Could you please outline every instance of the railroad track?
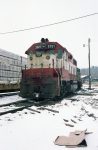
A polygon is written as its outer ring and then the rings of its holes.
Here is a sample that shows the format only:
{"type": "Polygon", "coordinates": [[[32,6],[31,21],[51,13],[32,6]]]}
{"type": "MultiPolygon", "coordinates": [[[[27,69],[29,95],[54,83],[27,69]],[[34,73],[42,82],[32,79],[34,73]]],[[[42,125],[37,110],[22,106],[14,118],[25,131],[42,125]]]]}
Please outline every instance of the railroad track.
{"type": "MultiPolygon", "coordinates": [[[[56,105],[55,104],[60,102],[61,100],[62,99],[58,100],[55,100],[57,99],[53,100],[47,99],[41,101],[37,101],[30,99],[23,99],[16,101],[14,99],[14,102],[12,102],[5,104],[0,105],[0,116],[10,113],[16,113],[18,111],[22,111],[23,109],[27,109],[34,112],[39,113],[41,113],[42,110],[45,110],[50,111],[54,113],[59,113],[59,111],[52,109],[48,106],[56,105]],[[35,106],[33,110],[32,107],[32,106],[35,106]]],[[[67,96],[67,98],[69,98],[73,96],[71,95],[72,96],[67,96]]],[[[8,94],[7,96],[9,97],[10,95],[8,94]]],[[[16,94],[18,93],[13,93],[16,94]]]]}
{"type": "Polygon", "coordinates": [[[7,104],[0,105],[0,116],[10,113],[14,113],[18,111],[20,111],[24,109],[32,106],[32,103],[25,100],[24,101],[20,101],[14,102],[7,104]]]}
{"type": "Polygon", "coordinates": [[[59,113],[59,111],[49,108],[47,108],[48,105],[52,105],[53,103],[53,101],[46,100],[38,102],[37,101],[29,100],[19,100],[21,101],[11,102],[13,103],[4,104],[0,105],[0,116],[10,113],[16,113],[18,111],[22,111],[23,109],[27,109],[34,112],[39,113],[41,113],[42,110],[45,110],[50,111],[54,113],[59,113]],[[33,110],[32,106],[36,106],[35,107],[33,110]]]}
{"type": "Polygon", "coordinates": [[[17,95],[19,94],[19,91],[15,91],[17,92],[10,92],[0,93],[0,97],[8,96],[17,95]]]}

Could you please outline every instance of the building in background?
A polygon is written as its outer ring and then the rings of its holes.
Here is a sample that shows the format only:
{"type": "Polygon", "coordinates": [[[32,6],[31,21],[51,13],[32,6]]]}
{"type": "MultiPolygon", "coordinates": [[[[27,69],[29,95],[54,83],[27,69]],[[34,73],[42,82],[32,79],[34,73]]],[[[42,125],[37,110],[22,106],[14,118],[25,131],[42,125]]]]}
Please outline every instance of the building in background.
{"type": "MultiPolygon", "coordinates": [[[[94,80],[98,80],[98,66],[93,66],[90,68],[91,72],[91,79],[94,80]]],[[[88,68],[84,68],[82,69],[81,70],[81,75],[84,76],[84,75],[87,76],[89,75],[89,69],[88,68]]]]}
{"type": "Polygon", "coordinates": [[[21,76],[21,71],[25,66],[26,64],[27,66],[27,58],[20,56],[11,52],[5,51],[7,50],[0,49],[0,82],[3,83],[19,82],[20,82],[21,76]]]}

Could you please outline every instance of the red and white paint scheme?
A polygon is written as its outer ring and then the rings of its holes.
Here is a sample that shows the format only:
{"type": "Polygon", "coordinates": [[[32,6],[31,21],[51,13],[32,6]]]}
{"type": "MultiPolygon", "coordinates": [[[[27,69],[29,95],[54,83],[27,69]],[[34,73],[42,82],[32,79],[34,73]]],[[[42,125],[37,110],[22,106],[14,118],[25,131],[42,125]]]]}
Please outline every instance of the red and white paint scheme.
{"type": "Polygon", "coordinates": [[[27,54],[28,64],[24,70],[22,70],[22,78],[21,83],[20,94],[22,97],[39,98],[43,99],[46,98],[53,98],[63,96],[68,92],[74,92],[77,88],[77,62],[73,57],[73,56],[66,48],[62,46],[57,42],[49,42],[49,40],[47,39],[42,38],[40,43],[34,43],[25,53],[27,54]]]}

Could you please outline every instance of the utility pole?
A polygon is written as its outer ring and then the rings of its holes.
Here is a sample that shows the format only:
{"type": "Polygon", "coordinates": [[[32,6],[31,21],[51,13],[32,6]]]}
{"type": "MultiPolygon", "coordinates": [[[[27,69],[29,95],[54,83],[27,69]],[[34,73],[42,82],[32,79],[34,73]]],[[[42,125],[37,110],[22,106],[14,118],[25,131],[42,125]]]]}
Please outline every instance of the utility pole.
{"type": "Polygon", "coordinates": [[[89,89],[91,89],[91,76],[90,63],[90,43],[91,41],[89,37],[88,39],[88,57],[89,69],[89,89]]]}
{"type": "Polygon", "coordinates": [[[88,38],[88,45],[83,44],[83,47],[88,46],[88,58],[89,70],[89,87],[87,88],[91,89],[91,74],[90,61],[90,44],[91,40],[92,39],[88,38]]]}

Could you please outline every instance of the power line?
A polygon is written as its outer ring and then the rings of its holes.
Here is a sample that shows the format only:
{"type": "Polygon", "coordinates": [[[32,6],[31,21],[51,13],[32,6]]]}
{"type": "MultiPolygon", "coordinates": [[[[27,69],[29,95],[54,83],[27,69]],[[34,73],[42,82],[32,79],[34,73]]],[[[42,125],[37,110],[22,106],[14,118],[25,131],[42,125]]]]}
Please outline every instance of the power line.
{"type": "Polygon", "coordinates": [[[17,32],[23,32],[24,31],[37,29],[51,26],[63,23],[65,23],[73,21],[84,18],[96,15],[98,15],[98,13],[92,13],[94,14],[90,14],[78,17],[65,20],[53,23],[44,25],[42,25],[34,27],[28,28],[17,30],[10,31],[6,32],[1,32],[0,34],[9,34],[17,32]]]}

